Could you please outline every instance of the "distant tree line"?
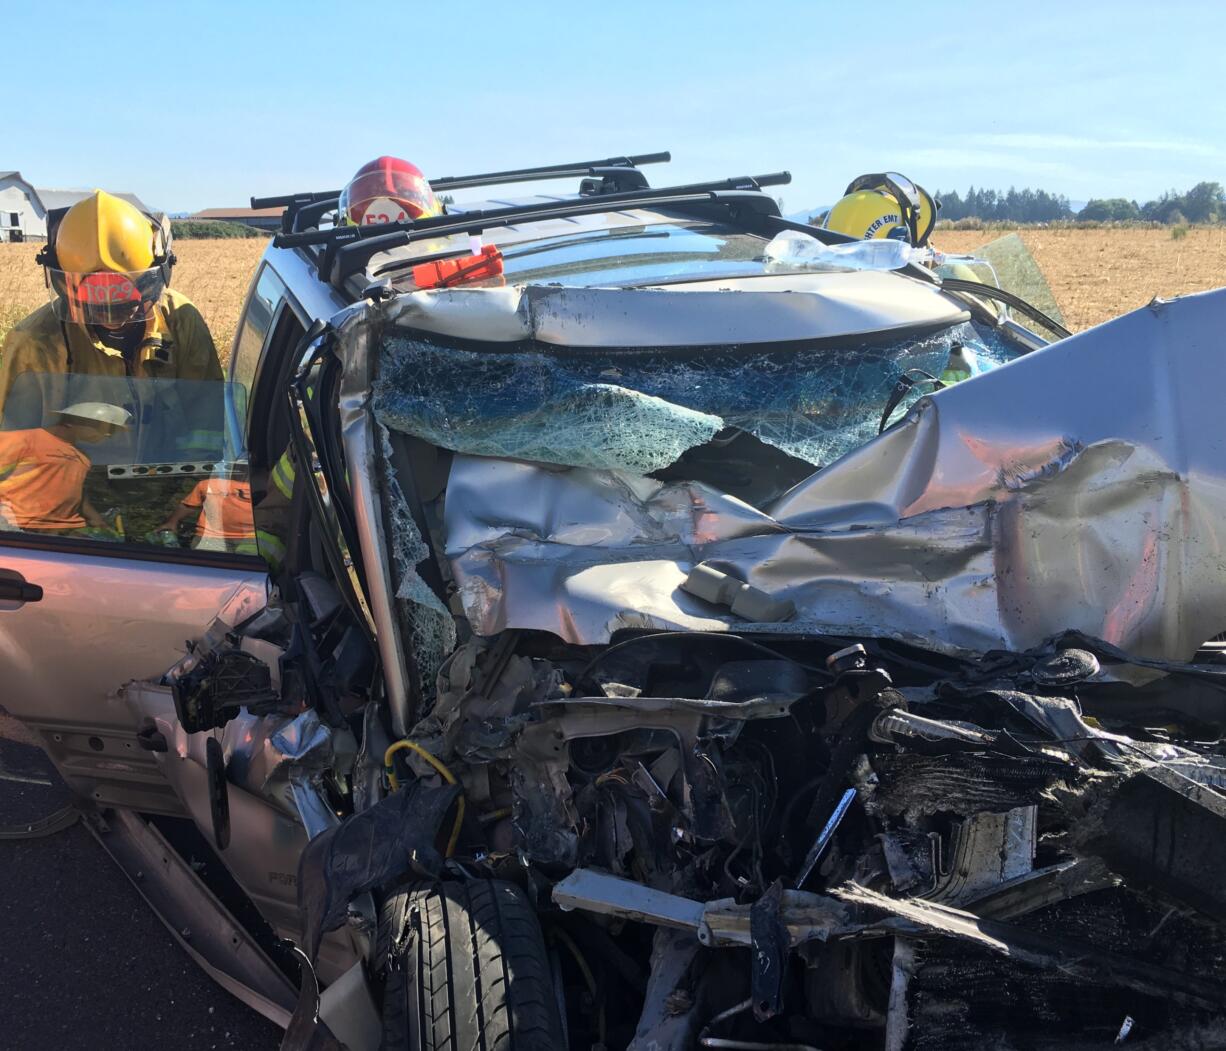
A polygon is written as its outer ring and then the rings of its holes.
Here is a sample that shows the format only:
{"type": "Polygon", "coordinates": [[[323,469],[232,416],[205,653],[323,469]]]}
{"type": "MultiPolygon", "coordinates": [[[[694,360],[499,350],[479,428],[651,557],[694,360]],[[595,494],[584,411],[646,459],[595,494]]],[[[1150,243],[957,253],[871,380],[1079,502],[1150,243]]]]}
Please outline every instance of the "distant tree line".
{"type": "Polygon", "coordinates": [[[1118,221],[1141,220],[1170,224],[1193,223],[1211,223],[1226,221],[1226,193],[1220,183],[1204,181],[1183,193],[1170,190],[1157,199],[1143,203],[1122,198],[1091,199],[1075,216],[1066,197],[1040,190],[1010,188],[1007,192],[972,187],[963,195],[955,191],[935,194],[941,203],[939,217],[944,220],[975,219],[1027,223],[1075,219],[1091,221],[1118,221]]]}
{"type": "Polygon", "coordinates": [[[1018,190],[1012,187],[1006,192],[989,189],[972,187],[963,195],[956,191],[944,192],[938,191],[936,195],[941,204],[939,215],[941,219],[953,220],[975,218],[987,221],[1041,222],[1072,218],[1073,214],[1067,197],[1029,188],[1018,190]]]}
{"type": "Polygon", "coordinates": [[[1077,218],[1093,220],[1146,220],[1170,224],[1193,223],[1215,223],[1226,219],[1226,196],[1220,183],[1204,181],[1199,183],[1183,194],[1170,190],[1157,199],[1138,206],[1137,202],[1119,198],[1090,200],[1077,218]]]}

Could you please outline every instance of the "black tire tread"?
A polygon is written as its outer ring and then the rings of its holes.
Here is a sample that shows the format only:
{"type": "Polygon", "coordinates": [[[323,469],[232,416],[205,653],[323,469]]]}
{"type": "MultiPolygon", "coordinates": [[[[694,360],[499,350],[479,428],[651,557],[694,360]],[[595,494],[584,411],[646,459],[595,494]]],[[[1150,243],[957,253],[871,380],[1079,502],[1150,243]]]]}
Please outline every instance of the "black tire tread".
{"type": "Polygon", "coordinates": [[[384,1047],[389,1051],[545,1051],[562,1047],[561,1030],[548,959],[536,914],[518,886],[502,881],[476,880],[411,886],[392,895],[384,905],[379,930],[380,961],[386,961],[387,975],[384,1003],[384,1047]]]}

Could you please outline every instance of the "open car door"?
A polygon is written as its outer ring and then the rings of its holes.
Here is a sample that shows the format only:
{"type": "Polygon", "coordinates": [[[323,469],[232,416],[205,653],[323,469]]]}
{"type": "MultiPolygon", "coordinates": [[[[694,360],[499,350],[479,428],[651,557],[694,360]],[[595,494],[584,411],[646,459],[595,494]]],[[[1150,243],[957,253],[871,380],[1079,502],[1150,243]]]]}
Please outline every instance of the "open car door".
{"type": "Polygon", "coordinates": [[[179,815],[184,811],[149,750],[157,745],[122,698],[121,688],[131,680],[159,679],[217,619],[230,626],[257,612],[265,603],[269,580],[251,526],[251,493],[240,441],[225,430],[231,390],[225,383],[26,373],[19,377],[4,407],[4,427],[0,437],[0,704],[35,733],[72,790],[100,805],[179,815]],[[91,430],[63,410],[82,405],[113,406],[127,425],[91,430]]]}

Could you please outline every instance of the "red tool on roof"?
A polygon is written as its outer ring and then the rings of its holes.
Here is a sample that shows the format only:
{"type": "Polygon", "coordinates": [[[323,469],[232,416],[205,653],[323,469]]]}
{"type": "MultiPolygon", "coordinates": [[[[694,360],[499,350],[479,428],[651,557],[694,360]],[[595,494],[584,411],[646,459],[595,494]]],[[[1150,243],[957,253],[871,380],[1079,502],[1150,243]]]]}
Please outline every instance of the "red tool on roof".
{"type": "Polygon", "coordinates": [[[412,277],[418,289],[445,288],[473,281],[497,277],[504,273],[504,263],[501,251],[495,245],[487,245],[482,247],[479,253],[466,257],[423,263],[412,268],[412,277]]]}

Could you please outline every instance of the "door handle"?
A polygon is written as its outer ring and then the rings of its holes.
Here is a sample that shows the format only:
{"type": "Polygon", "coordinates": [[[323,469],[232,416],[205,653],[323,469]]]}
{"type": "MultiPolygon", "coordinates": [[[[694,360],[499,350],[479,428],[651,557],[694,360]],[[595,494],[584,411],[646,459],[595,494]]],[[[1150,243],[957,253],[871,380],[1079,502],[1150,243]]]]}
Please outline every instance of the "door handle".
{"type": "Polygon", "coordinates": [[[16,608],[28,602],[37,602],[42,600],[44,596],[43,588],[38,585],[29,583],[16,571],[0,569],[0,603],[4,604],[0,609],[6,608],[11,609],[16,608]]]}

